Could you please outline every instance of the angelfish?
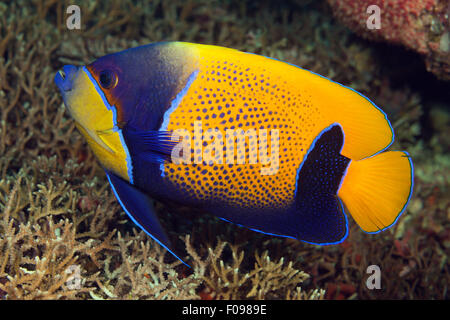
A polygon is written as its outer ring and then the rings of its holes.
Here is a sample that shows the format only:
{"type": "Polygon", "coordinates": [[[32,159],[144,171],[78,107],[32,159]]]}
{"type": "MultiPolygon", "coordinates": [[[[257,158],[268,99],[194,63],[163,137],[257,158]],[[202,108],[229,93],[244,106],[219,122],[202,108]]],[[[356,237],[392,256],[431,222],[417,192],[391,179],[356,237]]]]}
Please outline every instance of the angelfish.
{"type": "Polygon", "coordinates": [[[341,243],[348,235],[347,211],[362,229],[369,233],[376,233],[391,227],[405,210],[413,190],[413,164],[407,151],[385,151],[394,141],[394,133],[385,113],[366,97],[352,89],[297,66],[266,57],[223,47],[179,42],[165,42],[145,45],[102,57],[86,66],[66,66],[56,74],[55,81],[61,92],[65,105],[104,169],[118,202],[136,224],[178,258],[155,213],[153,199],[197,208],[223,219],[267,234],[289,237],[319,245],[341,243]]]}

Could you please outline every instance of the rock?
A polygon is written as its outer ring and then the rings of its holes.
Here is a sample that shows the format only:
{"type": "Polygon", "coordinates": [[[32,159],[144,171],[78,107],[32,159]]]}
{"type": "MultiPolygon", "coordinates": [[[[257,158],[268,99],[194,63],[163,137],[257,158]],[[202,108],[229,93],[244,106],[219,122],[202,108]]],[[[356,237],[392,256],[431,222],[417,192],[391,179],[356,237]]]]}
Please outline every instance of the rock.
{"type": "Polygon", "coordinates": [[[352,30],[361,36],[369,40],[382,41],[403,46],[422,55],[425,61],[427,70],[435,74],[439,79],[450,80],[450,31],[449,27],[450,5],[449,1],[433,0],[327,0],[337,18],[352,30]],[[379,11],[379,27],[372,23],[379,11]]]}

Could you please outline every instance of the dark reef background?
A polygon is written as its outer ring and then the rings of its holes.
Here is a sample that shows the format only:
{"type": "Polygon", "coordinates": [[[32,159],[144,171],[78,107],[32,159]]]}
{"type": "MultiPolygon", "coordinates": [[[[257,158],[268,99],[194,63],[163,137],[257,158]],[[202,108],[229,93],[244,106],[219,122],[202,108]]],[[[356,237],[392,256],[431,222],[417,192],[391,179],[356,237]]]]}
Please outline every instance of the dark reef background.
{"type": "MultiPolygon", "coordinates": [[[[345,15],[352,11],[345,6],[359,1],[315,1],[299,0],[281,1],[219,0],[88,1],[22,0],[0,2],[0,299],[381,299],[448,299],[450,231],[450,199],[449,195],[450,167],[450,86],[448,70],[448,10],[445,16],[445,1],[423,0],[399,1],[406,18],[397,17],[401,27],[400,34],[412,34],[422,42],[409,44],[404,38],[383,34],[375,39],[365,34],[345,15]],[[364,234],[351,219],[349,238],[340,245],[322,247],[264,235],[182,208],[170,208],[159,205],[161,217],[193,269],[187,269],[135,226],[121,209],[111,192],[104,174],[65,110],[53,79],[56,71],[66,64],[85,64],[103,55],[139,45],[161,40],[177,40],[226,46],[283,60],[313,71],[362,92],[388,113],[396,134],[393,150],[406,150],[411,154],[415,168],[415,188],[409,207],[396,225],[385,232],[374,235],[364,234]],[[75,3],[81,8],[82,30],[68,30],[66,26],[66,7],[75,3]],[[381,290],[369,290],[366,285],[368,266],[374,264],[381,268],[381,290]]],[[[373,0],[381,5],[392,1],[373,0]]]]}

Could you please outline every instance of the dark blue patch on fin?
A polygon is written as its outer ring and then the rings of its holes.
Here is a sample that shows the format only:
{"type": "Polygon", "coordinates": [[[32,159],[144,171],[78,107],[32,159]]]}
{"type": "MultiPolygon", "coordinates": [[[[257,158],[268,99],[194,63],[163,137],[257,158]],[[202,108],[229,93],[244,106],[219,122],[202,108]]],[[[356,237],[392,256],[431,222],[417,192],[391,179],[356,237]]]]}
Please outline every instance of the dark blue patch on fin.
{"type": "Polygon", "coordinates": [[[171,160],[171,154],[173,149],[180,141],[171,141],[172,131],[141,131],[125,126],[122,131],[126,141],[126,143],[133,155],[132,158],[134,159],[137,157],[152,162],[160,163],[171,160]]]}
{"type": "Polygon", "coordinates": [[[134,222],[136,224],[151,237],[164,247],[178,259],[189,267],[179,256],[175,254],[170,242],[159,221],[155,211],[153,200],[147,195],[135,187],[119,177],[110,172],[106,171],[107,176],[114,193],[120,204],[124,210],[134,222]]]}
{"type": "Polygon", "coordinates": [[[251,229],[265,234],[293,238],[314,244],[336,244],[343,241],[348,233],[347,218],[344,212],[342,203],[337,194],[341,183],[351,160],[340,154],[344,141],[344,134],[339,124],[333,124],[321,132],[314,141],[298,170],[294,202],[289,207],[263,210],[254,208],[246,210],[227,207],[211,206],[208,210],[222,219],[251,229]]]}
{"type": "Polygon", "coordinates": [[[350,159],[340,154],[344,141],[344,134],[339,124],[333,124],[322,132],[315,140],[307,154],[297,174],[297,186],[295,203],[288,216],[290,234],[301,240],[316,244],[335,244],[344,240],[348,233],[347,218],[344,212],[342,203],[337,195],[341,182],[345,175],[350,159]]]}

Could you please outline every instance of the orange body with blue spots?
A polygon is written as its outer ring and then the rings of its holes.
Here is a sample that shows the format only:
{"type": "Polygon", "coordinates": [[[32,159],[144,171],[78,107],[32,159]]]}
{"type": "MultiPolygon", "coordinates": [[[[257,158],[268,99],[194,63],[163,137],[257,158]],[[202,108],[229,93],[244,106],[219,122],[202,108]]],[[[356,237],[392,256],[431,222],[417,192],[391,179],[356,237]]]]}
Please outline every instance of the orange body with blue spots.
{"type": "Polygon", "coordinates": [[[343,203],[362,229],[368,232],[378,232],[394,224],[407,205],[412,191],[412,163],[407,153],[386,151],[394,139],[393,131],[384,113],[367,98],[353,90],[304,69],[276,60],[227,48],[178,42],[167,42],[140,47],[104,57],[83,68],[67,67],[65,75],[58,74],[55,80],[61,90],[66,104],[103,166],[120,203],[133,220],[163,245],[170,249],[170,244],[153,211],[150,199],[178,203],[202,209],[219,217],[266,233],[294,238],[317,244],[333,244],[344,240],[348,232],[347,221],[343,203]],[[85,107],[91,103],[90,116],[96,121],[87,121],[85,107]],[[99,119],[110,124],[108,128],[98,128],[99,119]]]}

